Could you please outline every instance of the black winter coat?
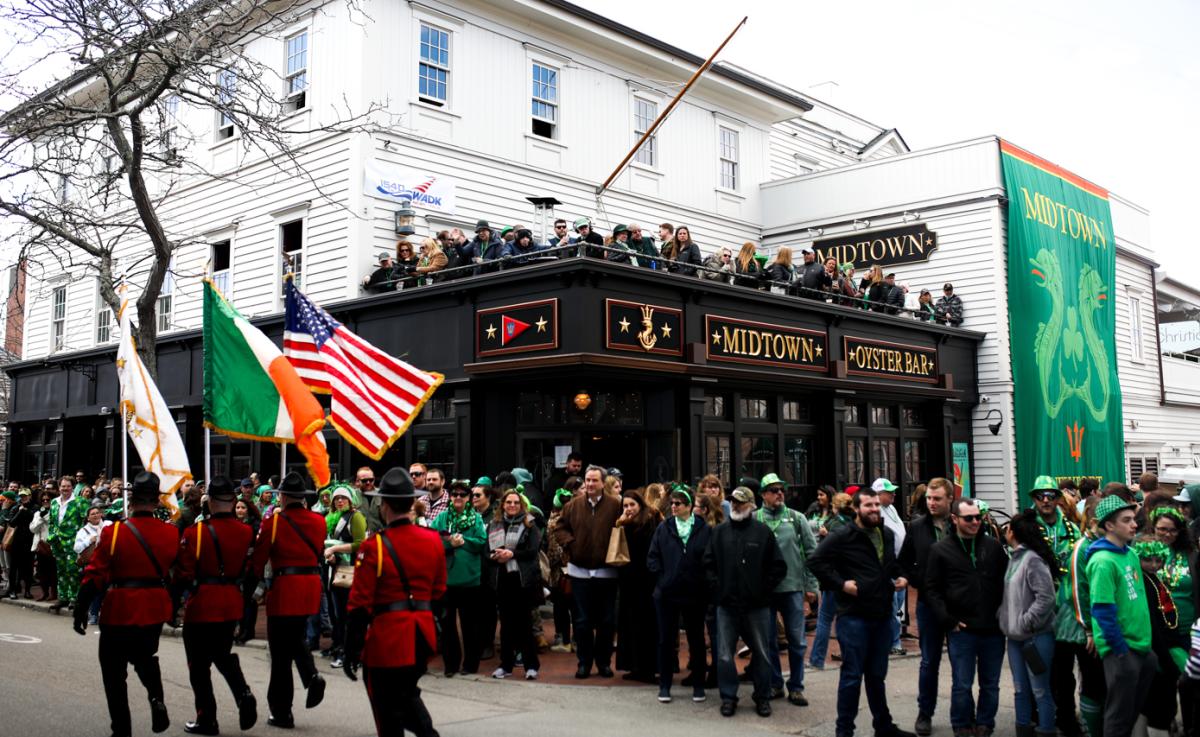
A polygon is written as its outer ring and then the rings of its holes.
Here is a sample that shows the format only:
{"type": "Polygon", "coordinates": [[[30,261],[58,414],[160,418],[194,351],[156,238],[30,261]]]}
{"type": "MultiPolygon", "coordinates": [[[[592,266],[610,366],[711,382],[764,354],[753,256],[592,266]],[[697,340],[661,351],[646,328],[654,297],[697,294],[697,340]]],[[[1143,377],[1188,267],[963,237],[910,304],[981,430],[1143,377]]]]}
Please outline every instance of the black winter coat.
{"type": "Polygon", "coordinates": [[[904,308],[905,304],[906,294],[902,288],[896,285],[888,285],[889,289],[886,300],[892,314],[898,314],[904,308]]]}
{"type": "MultiPolygon", "coordinates": [[[[934,524],[932,516],[927,514],[916,518],[909,524],[908,531],[900,552],[899,559],[900,566],[910,585],[918,589],[921,601],[925,599],[925,572],[931,547],[945,536],[934,524]]],[[[951,525],[947,517],[947,528],[951,525]]]]}
{"type": "Polygon", "coordinates": [[[704,565],[704,555],[713,532],[702,519],[695,517],[691,534],[685,547],[677,531],[674,517],[670,517],[658,526],[651,541],[647,559],[647,568],[657,579],[654,594],[655,598],[682,603],[701,603],[705,601],[706,579],[704,565]]]}
{"type": "Polygon", "coordinates": [[[931,547],[925,573],[928,586],[922,592],[944,630],[954,629],[960,622],[967,625],[967,631],[979,634],[1000,634],[997,613],[1003,596],[1008,557],[1000,543],[992,538],[981,534],[972,540],[963,540],[953,533],[931,547]]]}
{"type": "Polygon", "coordinates": [[[774,284],[772,285],[789,286],[793,279],[793,268],[777,263],[773,262],[766,267],[764,271],[764,279],[774,284]]]}
{"type": "Polygon", "coordinates": [[[814,261],[810,263],[803,263],[796,269],[798,286],[810,291],[801,291],[800,296],[820,299],[822,295],[816,293],[831,285],[831,281],[825,270],[823,265],[814,261]]]}
{"type": "Polygon", "coordinates": [[[694,276],[696,272],[695,266],[702,266],[703,260],[699,247],[694,242],[690,242],[682,248],[673,261],[667,264],[667,270],[672,273],[676,273],[687,276],[694,276]]]}
{"type": "Polygon", "coordinates": [[[751,518],[740,521],[729,520],[714,528],[704,555],[704,567],[712,600],[716,605],[741,611],[768,606],[772,592],[787,575],[787,564],[780,554],[772,532],[766,525],[751,518]]]}
{"type": "Polygon", "coordinates": [[[810,569],[820,582],[822,590],[835,592],[838,615],[848,615],[871,619],[879,619],[894,616],[894,581],[902,575],[894,554],[894,537],[891,531],[882,525],[878,528],[882,536],[882,560],[869,534],[854,521],[829,532],[808,562],[810,569]],[[844,583],[850,580],[856,581],[857,595],[851,596],[843,590],[844,583]]]}
{"type": "Polygon", "coordinates": [[[887,303],[892,288],[885,282],[881,281],[870,285],[866,292],[865,297],[868,303],[867,308],[873,311],[880,312],[884,312],[888,311],[887,303]]]}
{"type": "Polygon", "coordinates": [[[504,530],[513,525],[519,525],[524,529],[513,551],[522,587],[529,592],[531,601],[540,601],[542,584],[538,557],[541,535],[537,525],[526,526],[523,518],[511,523],[502,520],[494,520],[487,525],[488,540],[484,560],[484,582],[494,590],[498,589],[499,575],[506,569],[506,563],[497,563],[489,557],[494,550],[504,547],[503,540],[504,530]]]}
{"type": "Polygon", "coordinates": [[[743,270],[739,262],[736,257],[733,261],[734,269],[736,274],[734,284],[754,288],[758,288],[759,284],[763,277],[762,265],[755,259],[751,259],[746,268],[743,270]]]}

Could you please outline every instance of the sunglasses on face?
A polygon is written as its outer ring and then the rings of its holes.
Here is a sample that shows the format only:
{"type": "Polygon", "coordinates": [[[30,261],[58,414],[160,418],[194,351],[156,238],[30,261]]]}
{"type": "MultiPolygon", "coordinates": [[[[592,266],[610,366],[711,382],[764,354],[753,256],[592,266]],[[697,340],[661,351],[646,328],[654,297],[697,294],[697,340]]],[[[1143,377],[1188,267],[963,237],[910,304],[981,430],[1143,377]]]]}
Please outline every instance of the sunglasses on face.
{"type": "Polygon", "coordinates": [[[413,471],[409,473],[411,474],[410,475],[415,478],[417,477],[421,477],[425,476],[425,472],[421,471],[413,471]]]}
{"type": "Polygon", "coordinates": [[[968,523],[979,522],[982,518],[982,514],[975,514],[971,515],[963,515],[958,518],[963,521],[968,523]]]}
{"type": "Polygon", "coordinates": [[[1046,501],[1051,501],[1055,500],[1059,497],[1058,493],[1054,492],[1046,491],[1048,492],[1043,492],[1033,495],[1035,499],[1046,501]]]}
{"type": "Polygon", "coordinates": [[[684,502],[676,500],[672,500],[669,505],[673,507],[680,506],[687,506],[686,502],[684,502]]]}
{"type": "Polygon", "coordinates": [[[467,498],[470,496],[468,493],[460,491],[454,491],[449,493],[452,498],[467,498]]]}
{"type": "Polygon", "coordinates": [[[471,498],[475,499],[479,499],[484,498],[485,495],[481,493],[476,492],[471,494],[471,498]]]}
{"type": "Polygon", "coordinates": [[[358,478],[359,483],[366,484],[374,484],[375,480],[374,478],[358,478]]]}

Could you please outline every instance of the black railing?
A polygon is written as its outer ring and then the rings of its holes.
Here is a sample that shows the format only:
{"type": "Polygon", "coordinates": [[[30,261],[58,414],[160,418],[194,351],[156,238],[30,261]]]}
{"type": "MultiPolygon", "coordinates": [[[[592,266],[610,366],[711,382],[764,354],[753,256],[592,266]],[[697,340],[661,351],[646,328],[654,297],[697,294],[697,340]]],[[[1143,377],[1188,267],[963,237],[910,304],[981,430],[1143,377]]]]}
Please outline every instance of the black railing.
{"type": "Polygon", "coordinates": [[[932,312],[870,301],[864,296],[850,296],[838,291],[817,290],[802,286],[797,282],[774,281],[766,278],[763,268],[753,274],[739,273],[732,269],[714,269],[706,265],[679,261],[659,255],[652,256],[629,249],[585,243],[574,243],[567,245],[538,249],[527,254],[509,255],[490,260],[477,259],[471,263],[424,273],[411,272],[374,285],[366,291],[381,293],[402,289],[409,289],[516,268],[559,262],[568,258],[594,258],[618,265],[668,272],[687,277],[692,275],[680,271],[693,271],[696,278],[705,279],[700,274],[709,274],[708,280],[760,291],[764,291],[889,315],[900,316],[926,322],[939,322],[932,312]],[[669,269],[673,265],[677,267],[676,272],[669,269]]]}

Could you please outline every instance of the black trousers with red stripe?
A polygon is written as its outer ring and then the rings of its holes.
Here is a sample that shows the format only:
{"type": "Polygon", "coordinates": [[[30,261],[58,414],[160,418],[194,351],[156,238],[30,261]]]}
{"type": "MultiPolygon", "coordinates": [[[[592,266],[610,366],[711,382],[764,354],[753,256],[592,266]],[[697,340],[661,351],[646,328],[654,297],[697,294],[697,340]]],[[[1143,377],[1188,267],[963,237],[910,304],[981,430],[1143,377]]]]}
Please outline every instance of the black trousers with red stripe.
{"type": "Polygon", "coordinates": [[[421,698],[421,691],[417,685],[420,678],[426,671],[425,657],[418,657],[419,664],[396,668],[365,668],[364,680],[371,705],[379,737],[402,735],[407,730],[420,737],[438,737],[438,732],[434,729],[430,715],[421,698]]]}

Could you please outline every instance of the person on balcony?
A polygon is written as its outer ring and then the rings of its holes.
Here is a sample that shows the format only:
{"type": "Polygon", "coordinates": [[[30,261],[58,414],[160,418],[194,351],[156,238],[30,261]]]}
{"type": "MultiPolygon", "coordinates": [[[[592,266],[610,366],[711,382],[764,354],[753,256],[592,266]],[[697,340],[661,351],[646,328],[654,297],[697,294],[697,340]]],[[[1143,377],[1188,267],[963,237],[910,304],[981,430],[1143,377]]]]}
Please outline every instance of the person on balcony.
{"type": "Polygon", "coordinates": [[[395,289],[407,289],[418,285],[418,280],[412,276],[419,261],[412,244],[406,240],[402,240],[397,243],[396,248],[397,253],[394,268],[395,289]]]}
{"type": "Polygon", "coordinates": [[[778,290],[782,293],[786,293],[788,286],[793,282],[794,270],[792,263],[792,250],[788,247],[780,247],[776,253],[775,258],[764,270],[764,278],[770,283],[772,291],[778,290]]]}
{"type": "MultiPolygon", "coordinates": [[[[575,244],[585,243],[597,246],[604,246],[604,238],[593,229],[589,218],[585,217],[575,219],[573,226],[577,236],[570,238],[570,243],[575,244]]],[[[580,251],[580,255],[584,255],[594,258],[604,258],[604,253],[601,249],[588,247],[580,251]]]]}
{"type": "Polygon", "coordinates": [[[463,255],[468,259],[476,262],[491,261],[499,259],[503,253],[505,243],[494,233],[487,220],[479,220],[476,226],[476,236],[463,249],[463,255]]]}
{"type": "Polygon", "coordinates": [[[934,318],[934,306],[931,294],[928,289],[922,289],[919,296],[917,308],[914,314],[915,318],[922,321],[932,321],[934,318]]]}
{"type": "Polygon", "coordinates": [[[937,322],[954,326],[960,326],[963,321],[963,303],[960,297],[954,293],[953,285],[948,282],[943,286],[943,295],[937,302],[935,306],[935,315],[937,322]]]}
{"type": "Polygon", "coordinates": [[[801,250],[803,262],[796,270],[796,284],[800,296],[812,299],[822,299],[824,290],[830,282],[823,265],[816,262],[814,253],[809,247],[801,250]]]}
{"type": "Polygon", "coordinates": [[[617,224],[613,230],[611,238],[606,241],[606,245],[609,250],[604,251],[604,258],[610,262],[627,264],[631,263],[631,250],[629,246],[629,234],[627,226],[623,224],[617,224]]]}
{"type": "Polygon", "coordinates": [[[896,283],[894,273],[888,273],[885,278],[885,283],[888,287],[887,297],[888,311],[891,314],[899,314],[905,307],[906,296],[908,291],[906,285],[896,283]]]}
{"type": "Polygon", "coordinates": [[[653,237],[649,235],[643,235],[640,226],[634,222],[627,226],[629,234],[628,247],[638,255],[634,258],[638,266],[645,268],[657,268],[657,260],[659,253],[655,246],[653,237]]]}
{"type": "Polygon", "coordinates": [[[363,290],[369,293],[375,293],[393,290],[395,284],[391,281],[394,268],[392,256],[386,252],[382,252],[378,255],[377,268],[362,280],[363,290]]]}
{"type": "Polygon", "coordinates": [[[667,268],[669,272],[687,276],[696,276],[696,266],[704,263],[699,247],[691,237],[689,228],[685,226],[678,226],[673,240],[665,244],[662,255],[668,261],[667,268]]]}
{"type": "Polygon", "coordinates": [[[865,286],[861,287],[864,294],[865,308],[877,312],[887,312],[887,299],[890,292],[890,287],[884,279],[882,268],[878,265],[873,265],[864,280],[865,286]]]}
{"type": "Polygon", "coordinates": [[[699,272],[701,278],[706,280],[730,282],[733,273],[732,254],[728,248],[721,247],[704,261],[704,269],[699,272]]]}
{"type": "Polygon", "coordinates": [[[418,284],[431,284],[434,279],[433,274],[446,268],[448,262],[448,258],[442,249],[438,241],[432,238],[424,238],[421,244],[421,253],[415,264],[410,267],[410,273],[417,274],[418,284]]]}
{"type": "Polygon", "coordinates": [[[855,269],[852,263],[844,263],[839,266],[839,292],[841,296],[841,304],[853,307],[861,304],[862,296],[862,292],[855,285],[854,279],[855,269]]]}
{"type": "Polygon", "coordinates": [[[747,241],[742,246],[737,257],[733,261],[735,277],[734,284],[754,288],[758,288],[762,278],[762,266],[756,258],[756,247],[753,242],[747,241]]]}
{"type": "Polygon", "coordinates": [[[529,264],[541,251],[547,250],[545,246],[535,243],[533,239],[533,233],[528,229],[522,228],[516,231],[514,240],[508,246],[507,256],[513,260],[506,266],[517,266],[529,264]]]}

